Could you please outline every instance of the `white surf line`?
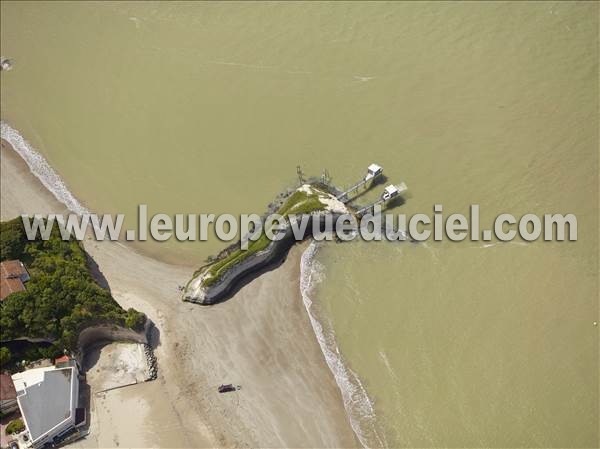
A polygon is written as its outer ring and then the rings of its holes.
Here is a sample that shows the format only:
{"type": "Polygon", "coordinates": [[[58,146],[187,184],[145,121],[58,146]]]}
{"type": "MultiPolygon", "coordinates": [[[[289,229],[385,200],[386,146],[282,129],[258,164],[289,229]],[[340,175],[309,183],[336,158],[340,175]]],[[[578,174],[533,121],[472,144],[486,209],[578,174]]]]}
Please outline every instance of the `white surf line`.
{"type": "Polygon", "coordinates": [[[0,124],[0,134],[2,138],[8,142],[27,164],[32,174],[38,178],[48,191],[50,191],[56,199],[67,207],[71,211],[80,215],[89,212],[74,196],[69,190],[61,178],[52,168],[44,157],[29,144],[19,132],[3,121],[0,124]]]}
{"type": "Polygon", "coordinates": [[[301,256],[300,288],[303,301],[317,339],[327,364],[334,377],[342,395],[344,406],[352,428],[355,434],[364,448],[369,448],[365,432],[372,434],[377,441],[377,447],[387,447],[385,436],[381,437],[376,430],[375,423],[376,416],[372,403],[358,376],[344,364],[332,330],[326,334],[324,328],[311,311],[312,301],[309,294],[312,287],[323,280],[323,274],[322,269],[314,259],[317,249],[317,243],[313,241],[301,256]]]}

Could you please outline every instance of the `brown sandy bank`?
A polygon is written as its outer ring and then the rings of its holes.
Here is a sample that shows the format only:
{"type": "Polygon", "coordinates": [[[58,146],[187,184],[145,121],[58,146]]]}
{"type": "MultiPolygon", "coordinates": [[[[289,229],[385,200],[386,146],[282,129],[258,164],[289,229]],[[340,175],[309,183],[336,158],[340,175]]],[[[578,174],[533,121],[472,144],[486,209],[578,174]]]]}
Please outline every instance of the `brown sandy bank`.
{"type": "MultiPolygon", "coordinates": [[[[109,283],[113,296],[124,307],[134,307],[146,313],[155,323],[160,333],[160,342],[155,352],[158,359],[159,375],[158,380],[107,393],[93,400],[91,436],[76,445],[83,447],[131,446],[140,447],[212,447],[217,446],[260,447],[354,447],[359,446],[348,421],[336,383],[325,362],[302,302],[299,287],[299,260],[305,246],[294,247],[282,267],[263,275],[245,287],[230,300],[217,306],[204,307],[182,302],[177,287],[188,280],[194,269],[166,264],[141,255],[119,242],[99,242],[87,240],[84,247],[95,260],[109,283]],[[218,395],[216,389],[220,383],[233,383],[242,386],[240,392],[218,395]]],[[[1,160],[1,216],[4,221],[22,214],[64,212],[65,208],[39,182],[9,145],[2,141],[1,160]]]]}

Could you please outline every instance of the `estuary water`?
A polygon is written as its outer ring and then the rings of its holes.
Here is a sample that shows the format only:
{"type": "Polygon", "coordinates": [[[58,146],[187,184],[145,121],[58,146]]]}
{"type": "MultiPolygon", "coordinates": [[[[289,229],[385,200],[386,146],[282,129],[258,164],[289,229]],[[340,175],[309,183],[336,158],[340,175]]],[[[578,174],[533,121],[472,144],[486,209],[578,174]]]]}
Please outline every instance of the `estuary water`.
{"type": "MultiPolygon", "coordinates": [[[[598,443],[598,302],[598,2],[253,3],[44,3],[4,1],[1,5],[1,53],[13,59],[14,69],[1,74],[2,119],[42,153],[83,207],[94,211],[127,213],[126,225],[134,227],[137,204],[148,204],[151,213],[262,213],[276,194],[296,181],[296,165],[312,176],[328,168],[336,185],[346,187],[363,176],[368,163],[380,163],[391,182],[405,181],[411,190],[394,213],[433,213],[433,204],[443,204],[444,213],[468,213],[469,204],[480,204],[482,229],[501,213],[575,213],[578,221],[578,242],[496,242],[354,243],[313,245],[303,260],[303,294],[325,354],[342,390],[355,430],[366,446],[418,447],[595,447],[598,443]]],[[[137,245],[145,252],[172,262],[198,264],[225,245],[212,238],[207,242],[144,242],[137,245]]],[[[375,190],[360,200],[366,202],[380,194],[375,190]]]]}

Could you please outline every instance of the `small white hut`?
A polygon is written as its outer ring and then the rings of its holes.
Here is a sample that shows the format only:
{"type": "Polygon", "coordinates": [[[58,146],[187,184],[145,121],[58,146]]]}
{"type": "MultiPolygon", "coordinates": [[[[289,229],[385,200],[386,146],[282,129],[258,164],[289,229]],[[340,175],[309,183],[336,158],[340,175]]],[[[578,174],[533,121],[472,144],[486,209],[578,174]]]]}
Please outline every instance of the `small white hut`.
{"type": "Polygon", "coordinates": [[[382,167],[376,164],[371,164],[370,166],[369,164],[367,171],[368,171],[366,176],[365,177],[365,181],[367,181],[380,175],[383,171],[382,167]]]}
{"type": "Polygon", "coordinates": [[[395,197],[401,193],[407,190],[407,186],[403,181],[401,184],[397,185],[389,185],[385,188],[383,193],[382,195],[382,199],[386,201],[390,199],[395,197]]]}

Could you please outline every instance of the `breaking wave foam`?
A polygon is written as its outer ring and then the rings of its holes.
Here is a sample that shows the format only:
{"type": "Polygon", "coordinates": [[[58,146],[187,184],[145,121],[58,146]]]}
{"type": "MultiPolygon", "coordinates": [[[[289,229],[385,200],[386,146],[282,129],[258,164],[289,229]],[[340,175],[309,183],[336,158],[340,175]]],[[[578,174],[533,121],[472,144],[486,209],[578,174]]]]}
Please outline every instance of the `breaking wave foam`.
{"type": "Polygon", "coordinates": [[[369,398],[366,391],[356,373],[345,365],[335,340],[335,335],[331,325],[325,328],[312,311],[313,302],[310,298],[310,294],[315,286],[325,279],[323,267],[315,258],[318,246],[317,242],[312,242],[302,255],[301,260],[300,286],[302,298],[316,336],[326,361],[332,373],[341,392],[345,409],[350,421],[353,430],[364,448],[369,448],[369,441],[380,447],[387,447],[385,437],[379,435],[376,428],[373,404],[369,398]]]}
{"type": "MultiPolygon", "coordinates": [[[[317,319],[311,309],[313,303],[309,295],[312,289],[325,278],[322,265],[314,258],[317,251],[317,243],[313,242],[303,254],[301,260],[300,288],[304,304],[323,354],[341,392],[345,409],[354,432],[357,436],[363,447],[368,448],[371,440],[379,447],[386,447],[385,437],[379,435],[375,426],[375,414],[373,405],[357,375],[345,365],[335,340],[335,336],[331,325],[326,329],[317,319]]],[[[80,215],[89,212],[74,196],[69,190],[59,175],[55,172],[42,155],[30,145],[19,132],[3,121],[0,124],[0,136],[7,141],[26,163],[30,170],[53,195],[56,199],[65,205],[71,211],[80,215]]]]}
{"type": "Polygon", "coordinates": [[[57,200],[66,205],[68,209],[77,214],[90,213],[87,209],[74,197],[58,174],[53,170],[44,157],[27,142],[20,133],[5,122],[0,122],[0,134],[2,138],[8,142],[27,164],[30,170],[53,195],[57,200]]]}

